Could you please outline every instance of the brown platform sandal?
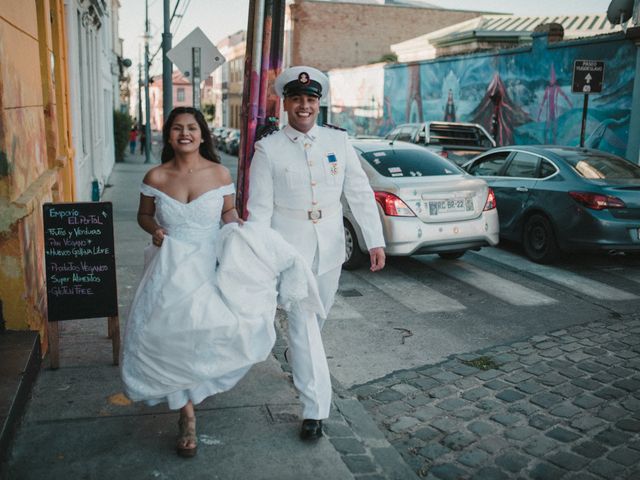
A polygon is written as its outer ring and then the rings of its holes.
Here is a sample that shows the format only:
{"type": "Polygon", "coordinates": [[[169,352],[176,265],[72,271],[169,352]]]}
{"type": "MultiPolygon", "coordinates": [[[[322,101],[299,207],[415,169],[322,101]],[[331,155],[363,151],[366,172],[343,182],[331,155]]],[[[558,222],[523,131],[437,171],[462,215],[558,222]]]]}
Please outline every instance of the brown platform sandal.
{"type": "Polygon", "coordinates": [[[179,435],[176,446],[177,454],[182,457],[194,457],[197,452],[196,421],[195,416],[191,417],[181,415],[178,422],[179,430],[179,435]],[[191,443],[194,447],[188,447],[191,443]]]}

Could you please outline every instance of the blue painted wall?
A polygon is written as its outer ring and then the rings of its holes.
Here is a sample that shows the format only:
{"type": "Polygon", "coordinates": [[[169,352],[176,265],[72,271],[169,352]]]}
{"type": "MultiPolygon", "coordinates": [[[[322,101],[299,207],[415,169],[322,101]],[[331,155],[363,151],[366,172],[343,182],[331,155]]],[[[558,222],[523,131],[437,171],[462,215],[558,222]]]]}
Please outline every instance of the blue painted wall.
{"type": "Polygon", "coordinates": [[[411,64],[398,64],[385,67],[384,90],[384,115],[379,130],[371,133],[384,134],[395,124],[417,121],[443,120],[454,113],[457,121],[477,122],[494,134],[499,144],[520,144],[553,143],[568,145],[579,145],[584,95],[571,93],[571,85],[574,59],[605,60],[603,93],[590,95],[586,131],[586,145],[624,156],[627,144],[636,56],[636,46],[619,35],[576,41],[569,41],[548,45],[546,34],[537,34],[531,47],[502,51],[498,53],[466,55],[411,64]]]}

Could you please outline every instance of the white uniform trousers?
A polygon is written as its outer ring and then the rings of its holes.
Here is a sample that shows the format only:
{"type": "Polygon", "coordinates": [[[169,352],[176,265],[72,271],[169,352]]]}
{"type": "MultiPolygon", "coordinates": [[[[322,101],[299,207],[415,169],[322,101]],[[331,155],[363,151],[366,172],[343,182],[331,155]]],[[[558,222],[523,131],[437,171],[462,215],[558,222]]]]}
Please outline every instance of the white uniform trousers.
{"type": "MultiPolygon", "coordinates": [[[[325,320],[314,313],[299,307],[295,307],[287,313],[289,342],[289,359],[292,369],[294,384],[299,392],[301,401],[303,405],[303,418],[319,420],[329,418],[332,390],[328,365],[321,335],[321,329],[325,320]]],[[[314,275],[317,281],[320,297],[327,315],[334,301],[338,286],[341,269],[341,265],[321,275],[314,275]]],[[[312,270],[317,268],[317,257],[312,270]]]]}

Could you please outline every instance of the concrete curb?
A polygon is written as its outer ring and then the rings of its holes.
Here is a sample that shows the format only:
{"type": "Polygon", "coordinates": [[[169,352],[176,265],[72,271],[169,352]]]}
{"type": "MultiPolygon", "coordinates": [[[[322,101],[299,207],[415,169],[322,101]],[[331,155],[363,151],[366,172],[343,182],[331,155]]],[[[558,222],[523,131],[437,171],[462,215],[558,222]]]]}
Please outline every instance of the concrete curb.
{"type": "Polygon", "coordinates": [[[23,332],[5,332],[0,335],[0,355],[3,360],[0,366],[0,390],[9,394],[2,397],[2,408],[1,415],[2,424],[0,430],[0,477],[2,473],[2,463],[8,456],[13,437],[23,415],[33,385],[40,369],[41,359],[40,338],[37,332],[27,331],[23,332]]]}

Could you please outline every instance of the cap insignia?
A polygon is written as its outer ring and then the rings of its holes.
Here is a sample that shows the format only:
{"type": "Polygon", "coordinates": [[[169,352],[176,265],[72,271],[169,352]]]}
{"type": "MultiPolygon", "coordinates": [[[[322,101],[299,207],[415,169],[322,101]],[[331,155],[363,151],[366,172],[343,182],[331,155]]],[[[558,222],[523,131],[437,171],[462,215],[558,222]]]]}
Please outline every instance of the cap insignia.
{"type": "Polygon", "coordinates": [[[308,84],[310,80],[309,76],[307,72],[301,72],[298,76],[298,81],[302,84],[308,84]]]}

